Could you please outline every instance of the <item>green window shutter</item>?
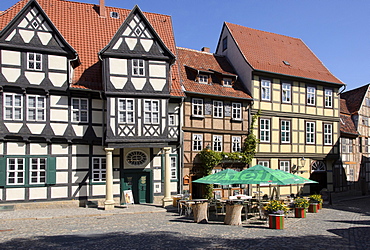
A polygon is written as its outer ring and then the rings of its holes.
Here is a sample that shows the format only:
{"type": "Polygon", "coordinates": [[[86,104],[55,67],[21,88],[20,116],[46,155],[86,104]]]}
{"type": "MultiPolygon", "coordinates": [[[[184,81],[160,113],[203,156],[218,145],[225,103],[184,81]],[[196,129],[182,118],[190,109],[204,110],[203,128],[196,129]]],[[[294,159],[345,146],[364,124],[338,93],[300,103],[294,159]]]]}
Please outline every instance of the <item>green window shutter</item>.
{"type": "Polygon", "coordinates": [[[4,157],[0,157],[0,186],[5,186],[6,184],[6,158],[4,157]]]}
{"type": "Polygon", "coordinates": [[[51,184],[56,184],[56,158],[54,157],[48,157],[47,162],[47,183],[45,184],[53,185],[51,184]]]}

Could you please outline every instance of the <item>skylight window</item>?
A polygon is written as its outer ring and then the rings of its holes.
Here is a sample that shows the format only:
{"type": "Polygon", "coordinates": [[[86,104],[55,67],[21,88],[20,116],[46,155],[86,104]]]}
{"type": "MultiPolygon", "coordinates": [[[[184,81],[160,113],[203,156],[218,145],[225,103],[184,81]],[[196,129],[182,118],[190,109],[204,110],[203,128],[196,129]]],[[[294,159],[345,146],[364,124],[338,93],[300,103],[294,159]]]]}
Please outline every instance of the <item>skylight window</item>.
{"type": "Polygon", "coordinates": [[[117,12],[110,12],[110,17],[112,18],[119,19],[119,13],[117,12]]]}
{"type": "Polygon", "coordinates": [[[283,63],[288,66],[290,66],[290,63],[287,61],[283,60],[283,63]]]}

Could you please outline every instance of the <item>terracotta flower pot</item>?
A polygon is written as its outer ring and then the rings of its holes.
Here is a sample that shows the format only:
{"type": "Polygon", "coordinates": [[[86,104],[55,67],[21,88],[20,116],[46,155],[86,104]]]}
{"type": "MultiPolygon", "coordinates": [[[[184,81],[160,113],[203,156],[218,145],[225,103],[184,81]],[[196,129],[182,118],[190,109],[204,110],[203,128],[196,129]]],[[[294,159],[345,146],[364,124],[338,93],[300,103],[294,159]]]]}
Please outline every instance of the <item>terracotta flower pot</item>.
{"type": "Polygon", "coordinates": [[[274,229],[284,229],[284,215],[276,214],[269,214],[269,228],[274,229]]]}
{"type": "Polygon", "coordinates": [[[295,210],[295,218],[306,218],[306,209],[301,207],[296,207],[295,210]]]}
{"type": "Polygon", "coordinates": [[[322,209],[322,203],[318,203],[318,210],[322,209]]]}
{"type": "Polygon", "coordinates": [[[317,213],[318,211],[318,204],[316,203],[310,203],[308,210],[308,212],[313,213],[317,213]]]}

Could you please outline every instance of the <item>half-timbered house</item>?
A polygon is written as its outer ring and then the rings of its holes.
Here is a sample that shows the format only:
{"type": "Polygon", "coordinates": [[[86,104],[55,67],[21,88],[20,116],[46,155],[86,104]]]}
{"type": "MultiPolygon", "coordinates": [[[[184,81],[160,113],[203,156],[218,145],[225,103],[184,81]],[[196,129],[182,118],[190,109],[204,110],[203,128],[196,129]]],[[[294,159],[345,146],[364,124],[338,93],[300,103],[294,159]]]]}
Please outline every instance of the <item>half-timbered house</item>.
{"type": "Polygon", "coordinates": [[[130,10],[106,7],[103,0],[98,5],[58,0],[22,0],[0,14],[0,106],[0,200],[5,201],[31,201],[65,199],[80,199],[106,197],[106,208],[113,206],[113,196],[122,197],[125,190],[132,190],[135,203],[152,202],[163,197],[164,191],[177,193],[180,187],[179,177],[180,105],[183,96],[179,80],[176,51],[170,16],[142,12],[137,6],[130,10]],[[165,164],[170,171],[165,171],[165,164]]]}

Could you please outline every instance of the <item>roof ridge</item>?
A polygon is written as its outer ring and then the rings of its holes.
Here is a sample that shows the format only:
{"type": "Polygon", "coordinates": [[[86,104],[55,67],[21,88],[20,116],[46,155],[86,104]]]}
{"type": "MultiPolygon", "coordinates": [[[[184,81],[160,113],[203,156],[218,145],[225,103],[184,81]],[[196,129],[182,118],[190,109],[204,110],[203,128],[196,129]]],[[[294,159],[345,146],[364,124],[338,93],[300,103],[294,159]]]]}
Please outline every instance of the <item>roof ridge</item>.
{"type": "Polygon", "coordinates": [[[186,48],[182,47],[178,47],[178,46],[175,48],[189,51],[200,53],[212,55],[217,56],[224,57],[223,55],[219,55],[211,52],[207,52],[194,49],[186,48]]]}
{"type": "Polygon", "coordinates": [[[268,31],[261,30],[249,27],[244,26],[239,24],[229,23],[231,22],[225,22],[226,26],[228,24],[234,25],[245,28],[261,32],[270,34],[275,35],[281,36],[293,39],[302,41],[302,39],[300,38],[290,36],[276,33],[268,31]]]}

